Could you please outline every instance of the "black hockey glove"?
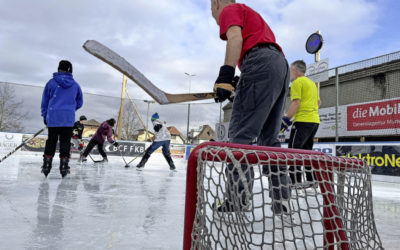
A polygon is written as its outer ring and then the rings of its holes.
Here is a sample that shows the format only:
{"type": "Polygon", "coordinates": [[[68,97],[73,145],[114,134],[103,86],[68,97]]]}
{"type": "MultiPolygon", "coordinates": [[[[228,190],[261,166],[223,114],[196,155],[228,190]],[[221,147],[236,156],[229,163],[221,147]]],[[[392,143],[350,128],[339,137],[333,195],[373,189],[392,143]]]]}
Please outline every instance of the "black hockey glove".
{"type": "Polygon", "coordinates": [[[285,130],[288,131],[288,129],[292,124],[292,123],[288,117],[284,116],[285,117],[282,117],[281,129],[280,131],[282,134],[285,130]]]}
{"type": "MultiPolygon", "coordinates": [[[[232,82],[232,85],[235,90],[238,83],[240,78],[239,76],[235,76],[232,82]]],[[[234,100],[234,95],[232,95],[227,99],[231,102],[235,101],[234,100]]]]}
{"type": "Polygon", "coordinates": [[[46,126],[47,126],[47,123],[45,118],[44,117],[43,121],[46,126]]]}
{"type": "Polygon", "coordinates": [[[162,127],[162,125],[160,124],[156,124],[154,127],[154,131],[156,132],[160,132],[159,131],[162,127]]]}
{"type": "Polygon", "coordinates": [[[118,147],[119,146],[118,142],[114,141],[112,143],[113,146],[118,147]]]}
{"type": "Polygon", "coordinates": [[[215,102],[222,102],[231,97],[233,90],[234,92],[234,88],[232,85],[233,80],[235,71],[234,67],[227,65],[225,65],[220,68],[219,75],[215,83],[214,87],[214,91],[216,94],[215,102]]]}

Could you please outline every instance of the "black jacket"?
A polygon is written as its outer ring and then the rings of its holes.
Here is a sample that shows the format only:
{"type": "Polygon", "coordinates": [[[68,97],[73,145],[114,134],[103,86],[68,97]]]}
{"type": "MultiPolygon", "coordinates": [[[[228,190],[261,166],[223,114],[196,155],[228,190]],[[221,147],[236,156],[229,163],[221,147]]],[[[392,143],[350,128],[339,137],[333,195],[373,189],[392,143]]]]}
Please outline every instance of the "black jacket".
{"type": "Polygon", "coordinates": [[[77,139],[82,139],[82,134],[84,129],[84,125],[79,122],[81,121],[77,121],[74,123],[73,130],[73,137],[77,136],[79,138],[77,139]]]}

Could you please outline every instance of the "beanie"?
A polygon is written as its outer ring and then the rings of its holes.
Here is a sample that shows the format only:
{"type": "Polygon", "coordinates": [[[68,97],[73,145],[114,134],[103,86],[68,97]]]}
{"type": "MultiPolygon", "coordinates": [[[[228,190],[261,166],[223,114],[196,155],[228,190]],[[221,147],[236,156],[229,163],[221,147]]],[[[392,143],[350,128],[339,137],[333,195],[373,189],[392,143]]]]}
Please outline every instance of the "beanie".
{"type": "Polygon", "coordinates": [[[159,117],[158,113],[154,113],[151,118],[151,121],[155,121],[155,120],[159,119],[159,117]]]}
{"type": "Polygon", "coordinates": [[[61,60],[59,63],[58,70],[61,70],[67,72],[72,73],[72,65],[69,61],[65,60],[61,60]]]}

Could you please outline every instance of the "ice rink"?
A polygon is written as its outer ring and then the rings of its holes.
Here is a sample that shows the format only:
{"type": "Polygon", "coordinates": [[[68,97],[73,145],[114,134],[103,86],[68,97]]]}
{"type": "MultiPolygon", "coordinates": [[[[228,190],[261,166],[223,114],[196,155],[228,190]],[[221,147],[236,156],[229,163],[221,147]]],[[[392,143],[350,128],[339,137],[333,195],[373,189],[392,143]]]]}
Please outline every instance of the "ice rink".
{"type": "MultiPolygon", "coordinates": [[[[59,160],[55,158],[52,171],[47,179],[39,172],[42,161],[40,154],[34,156],[13,156],[0,164],[0,231],[1,249],[182,249],[186,169],[186,161],[174,159],[178,172],[170,172],[166,162],[162,157],[152,156],[143,171],[138,171],[133,167],[140,159],[136,160],[129,169],[124,169],[124,162],[118,157],[110,157],[110,162],[104,165],[90,163],[79,165],[76,159],[71,160],[71,174],[63,180],[58,172],[59,160]]],[[[400,184],[379,182],[373,181],[374,206],[376,223],[385,249],[399,249],[400,243],[400,184]]]]}

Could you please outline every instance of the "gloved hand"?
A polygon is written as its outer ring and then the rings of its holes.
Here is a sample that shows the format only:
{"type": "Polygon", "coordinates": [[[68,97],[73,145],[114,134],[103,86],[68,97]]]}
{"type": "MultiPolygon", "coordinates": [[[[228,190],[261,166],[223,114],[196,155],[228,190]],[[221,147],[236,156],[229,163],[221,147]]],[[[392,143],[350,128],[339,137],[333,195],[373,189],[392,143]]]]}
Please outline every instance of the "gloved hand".
{"type": "Polygon", "coordinates": [[[234,67],[227,65],[225,65],[220,68],[219,75],[215,83],[214,87],[214,91],[216,94],[215,102],[222,102],[229,98],[234,90],[234,88],[232,85],[233,80],[235,71],[234,67]]]}
{"type": "Polygon", "coordinates": [[[114,141],[113,141],[112,145],[116,147],[120,146],[119,145],[118,142],[114,141]]]}
{"type": "MultiPolygon", "coordinates": [[[[236,87],[240,79],[240,78],[239,76],[235,76],[232,82],[232,85],[235,90],[236,88],[236,87]]],[[[234,100],[234,95],[232,95],[227,99],[231,102],[235,101],[234,100]]]]}
{"type": "Polygon", "coordinates": [[[45,118],[44,117],[43,121],[46,126],[47,126],[47,123],[45,118]]]}
{"type": "Polygon", "coordinates": [[[284,116],[285,117],[282,117],[281,129],[280,131],[282,134],[285,130],[288,131],[288,129],[292,124],[292,123],[288,117],[284,116]]]}
{"type": "Polygon", "coordinates": [[[83,143],[79,143],[78,151],[79,150],[80,151],[84,148],[84,144],[83,143]]]}

